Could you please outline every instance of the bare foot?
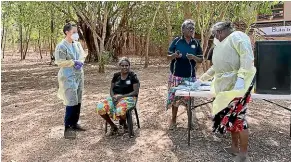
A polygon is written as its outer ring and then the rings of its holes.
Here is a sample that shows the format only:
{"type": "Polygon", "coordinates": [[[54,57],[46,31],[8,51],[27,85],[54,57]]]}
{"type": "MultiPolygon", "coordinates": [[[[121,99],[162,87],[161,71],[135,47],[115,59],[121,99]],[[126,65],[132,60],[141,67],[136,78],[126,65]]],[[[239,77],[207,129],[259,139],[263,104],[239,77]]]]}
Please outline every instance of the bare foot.
{"type": "Polygon", "coordinates": [[[239,154],[239,150],[236,148],[231,147],[227,147],[223,149],[225,150],[225,151],[230,154],[235,156],[239,154]]]}
{"type": "Polygon", "coordinates": [[[235,162],[251,162],[249,156],[248,155],[244,155],[240,154],[236,156],[233,160],[235,162]]]}

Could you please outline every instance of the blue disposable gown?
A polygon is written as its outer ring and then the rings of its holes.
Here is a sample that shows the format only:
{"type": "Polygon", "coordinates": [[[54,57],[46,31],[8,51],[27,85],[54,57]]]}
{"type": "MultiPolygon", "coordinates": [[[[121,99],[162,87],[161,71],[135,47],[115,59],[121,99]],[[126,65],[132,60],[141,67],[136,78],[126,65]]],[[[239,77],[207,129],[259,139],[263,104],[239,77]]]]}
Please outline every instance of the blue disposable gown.
{"type": "Polygon", "coordinates": [[[58,73],[58,79],[59,87],[57,95],[61,100],[63,100],[64,105],[69,106],[74,106],[79,104],[77,103],[81,103],[83,90],[84,88],[84,72],[82,67],[80,71],[74,68],[74,60],[78,60],[84,63],[86,56],[84,51],[80,43],[80,42],[75,41],[72,43],[67,42],[66,40],[62,40],[57,46],[55,52],[55,62],[60,68],[59,72],[58,73]]]}

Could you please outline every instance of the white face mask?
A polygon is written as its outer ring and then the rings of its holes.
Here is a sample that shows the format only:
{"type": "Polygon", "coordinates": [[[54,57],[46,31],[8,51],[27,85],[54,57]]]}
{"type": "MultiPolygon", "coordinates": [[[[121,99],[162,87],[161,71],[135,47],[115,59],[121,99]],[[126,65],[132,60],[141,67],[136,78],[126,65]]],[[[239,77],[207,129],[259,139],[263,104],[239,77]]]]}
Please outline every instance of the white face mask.
{"type": "Polygon", "coordinates": [[[213,42],[216,46],[217,45],[221,42],[216,38],[214,38],[213,42]]]}
{"type": "Polygon", "coordinates": [[[76,41],[80,38],[79,37],[78,33],[74,33],[73,35],[72,33],[71,39],[75,41],[76,41]]]}

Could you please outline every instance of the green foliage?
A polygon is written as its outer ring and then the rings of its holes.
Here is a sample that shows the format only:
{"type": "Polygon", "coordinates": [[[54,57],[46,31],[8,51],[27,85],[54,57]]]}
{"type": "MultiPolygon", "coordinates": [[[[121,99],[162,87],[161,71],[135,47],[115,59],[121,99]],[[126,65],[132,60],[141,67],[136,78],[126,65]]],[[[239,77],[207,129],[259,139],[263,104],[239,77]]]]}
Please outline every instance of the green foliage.
{"type": "Polygon", "coordinates": [[[101,59],[100,64],[103,65],[109,64],[111,62],[113,57],[112,58],[113,54],[111,51],[103,51],[102,56],[101,54],[101,59]]]}
{"type": "MultiPolygon", "coordinates": [[[[30,31],[30,36],[32,43],[40,39],[43,41],[51,39],[58,41],[63,38],[62,28],[66,19],[76,23],[79,21],[76,11],[81,11],[85,15],[87,20],[93,24],[97,24],[103,21],[103,13],[106,6],[109,14],[108,17],[109,24],[112,24],[110,32],[113,33],[119,29],[123,17],[125,22],[123,31],[131,31],[140,36],[145,36],[151,24],[153,16],[158,5],[164,3],[161,7],[165,7],[170,21],[172,36],[177,36],[181,34],[181,24],[185,17],[186,8],[188,9],[192,18],[196,23],[196,32],[205,36],[209,35],[208,31],[213,23],[223,20],[229,20],[235,22],[243,22],[249,25],[255,22],[257,13],[265,13],[267,14],[271,12],[271,6],[281,2],[269,2],[259,1],[255,2],[247,1],[214,1],[166,2],[144,2],[146,1],[130,2],[118,1],[114,2],[92,1],[80,1],[70,2],[66,1],[56,2],[34,2],[28,1],[24,2],[10,1],[4,1],[2,4],[2,22],[9,33],[7,36],[7,41],[12,42],[17,42],[19,38],[19,25],[23,25],[23,35],[30,31]],[[51,33],[51,23],[52,19],[54,23],[54,33],[51,33]]],[[[168,37],[167,28],[167,22],[164,14],[162,8],[158,11],[150,37],[151,44],[167,46],[168,37]]],[[[97,27],[101,30],[103,28],[97,27]]]]}

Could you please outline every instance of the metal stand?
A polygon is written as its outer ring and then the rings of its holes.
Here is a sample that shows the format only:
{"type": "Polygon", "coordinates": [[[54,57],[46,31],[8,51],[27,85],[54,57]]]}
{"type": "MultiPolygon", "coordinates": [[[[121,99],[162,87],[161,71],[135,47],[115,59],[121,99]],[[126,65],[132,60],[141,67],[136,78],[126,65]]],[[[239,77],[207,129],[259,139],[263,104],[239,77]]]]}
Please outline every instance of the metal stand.
{"type": "Polygon", "coordinates": [[[188,146],[190,146],[190,140],[191,136],[190,138],[192,127],[192,110],[193,110],[198,107],[211,103],[215,100],[214,99],[205,103],[197,105],[194,105],[195,101],[194,103],[194,97],[190,97],[188,104],[187,110],[188,118],[188,136],[187,143],[188,141],[188,146]]]}
{"type": "MultiPolygon", "coordinates": [[[[291,109],[288,108],[273,102],[265,99],[262,99],[265,101],[275,105],[284,109],[291,112],[291,109]]],[[[289,135],[291,138],[291,116],[290,118],[290,122],[289,127],[290,125],[290,130],[289,133],[290,131],[289,135]]]]}
{"type": "Polygon", "coordinates": [[[191,107],[192,109],[192,105],[194,102],[194,98],[192,96],[189,100],[187,111],[188,117],[188,146],[190,146],[190,133],[191,135],[190,131],[191,133],[192,119],[192,111],[191,107]],[[193,102],[192,103],[192,98],[193,98],[193,102]]]}

